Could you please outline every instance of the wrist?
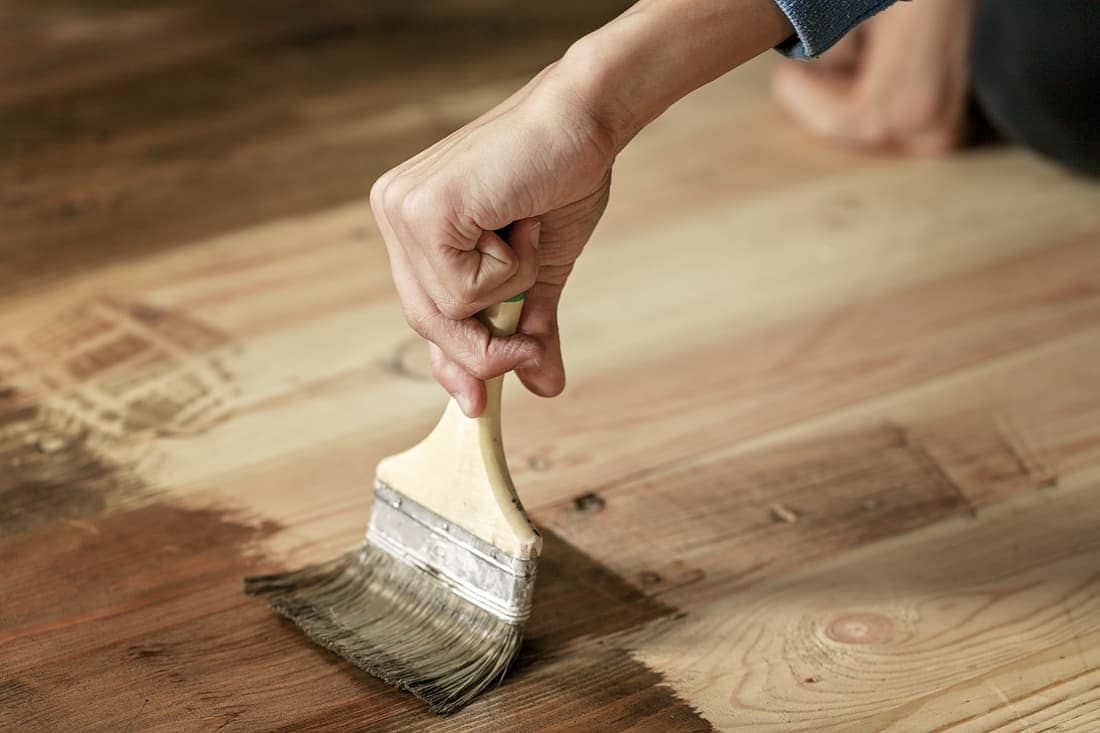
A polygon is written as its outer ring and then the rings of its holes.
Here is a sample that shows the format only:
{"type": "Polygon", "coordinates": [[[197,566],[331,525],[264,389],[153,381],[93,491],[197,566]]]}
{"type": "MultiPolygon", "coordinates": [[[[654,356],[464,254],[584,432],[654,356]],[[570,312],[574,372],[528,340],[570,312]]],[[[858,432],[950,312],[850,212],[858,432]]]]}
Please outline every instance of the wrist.
{"type": "Polygon", "coordinates": [[[618,152],[642,129],[681,97],[780,42],[792,33],[789,22],[773,0],[643,0],[611,22],[574,43],[548,73],[545,80],[604,131],[618,152]]]}
{"type": "Polygon", "coordinates": [[[616,95],[609,68],[590,37],[586,36],[573,44],[560,59],[547,69],[538,86],[539,96],[557,116],[567,118],[573,127],[592,139],[594,144],[613,157],[627,144],[641,126],[636,124],[634,111],[616,95]]]}
{"type": "MultiPolygon", "coordinates": [[[[656,101],[639,97],[627,74],[625,55],[608,37],[612,29],[605,27],[574,42],[554,67],[546,80],[555,95],[574,108],[597,132],[615,153],[620,152],[642,128],[663,111],[663,107],[656,110],[656,101]]],[[[635,68],[630,72],[635,79],[644,73],[635,68]]]]}

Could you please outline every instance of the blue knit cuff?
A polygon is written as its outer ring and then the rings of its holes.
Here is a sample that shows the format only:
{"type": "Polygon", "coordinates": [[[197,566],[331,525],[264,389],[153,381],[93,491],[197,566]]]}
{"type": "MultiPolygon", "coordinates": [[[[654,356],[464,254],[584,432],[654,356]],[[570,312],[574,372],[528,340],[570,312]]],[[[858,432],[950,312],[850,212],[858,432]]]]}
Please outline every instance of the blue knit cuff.
{"type": "Polygon", "coordinates": [[[796,34],[775,48],[791,58],[807,58],[819,55],[831,46],[850,30],[867,18],[892,4],[895,0],[776,0],[777,4],[791,22],[796,34]]]}

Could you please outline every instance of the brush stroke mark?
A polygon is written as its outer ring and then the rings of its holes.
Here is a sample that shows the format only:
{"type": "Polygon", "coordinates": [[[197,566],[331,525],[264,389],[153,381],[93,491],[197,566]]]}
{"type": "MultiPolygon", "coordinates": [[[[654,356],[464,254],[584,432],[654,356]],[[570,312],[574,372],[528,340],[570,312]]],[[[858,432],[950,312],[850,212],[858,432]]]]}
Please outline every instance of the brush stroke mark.
{"type": "Polygon", "coordinates": [[[261,543],[281,530],[279,526],[242,517],[229,510],[157,503],[87,518],[95,533],[57,523],[0,539],[0,555],[12,601],[0,607],[0,643],[5,649],[5,668],[0,673],[0,693],[9,704],[0,707],[0,729],[123,729],[140,709],[142,730],[217,729],[246,732],[259,729],[353,731],[498,729],[502,730],[621,729],[629,725],[665,731],[703,731],[711,728],[650,669],[629,655],[630,633],[676,617],[674,609],[650,599],[547,531],[538,595],[521,660],[505,684],[451,718],[438,718],[411,696],[394,690],[307,641],[298,629],[240,592],[240,577],[271,566],[260,554],[261,543]]]}
{"type": "Polygon", "coordinates": [[[177,437],[205,432],[231,414],[233,401],[239,394],[231,363],[238,350],[228,336],[178,311],[99,296],[69,309],[27,334],[21,342],[8,347],[17,354],[18,369],[10,369],[9,382],[33,395],[48,397],[52,409],[65,410],[97,432],[118,437],[177,437]]]}
{"type": "Polygon", "coordinates": [[[9,679],[0,682],[0,709],[5,709],[16,704],[36,697],[36,690],[18,679],[9,679]]]}
{"type": "Polygon", "coordinates": [[[276,659],[256,660],[244,652],[279,630],[275,622],[249,610],[237,595],[241,576],[256,564],[255,543],[279,531],[277,524],[241,518],[228,509],[159,503],[87,517],[94,534],[58,522],[0,539],[0,559],[10,593],[0,608],[0,644],[5,648],[5,664],[0,676],[0,692],[8,704],[0,706],[0,730],[79,729],[122,730],[140,709],[142,729],[207,728],[210,714],[224,713],[265,685],[253,679],[276,659]]]}
{"type": "MultiPolygon", "coordinates": [[[[713,729],[694,708],[678,697],[658,673],[632,657],[629,650],[631,637],[644,629],[654,629],[679,617],[675,609],[652,599],[543,527],[539,529],[544,541],[534,604],[523,650],[503,685],[479,698],[455,715],[443,718],[432,715],[410,695],[399,693],[318,648],[318,656],[339,664],[345,672],[382,697],[369,707],[353,700],[285,725],[282,730],[460,731],[489,729],[534,731],[651,729],[665,731],[708,731],[713,729]]],[[[288,624],[290,634],[301,636],[301,632],[288,624]]]]}
{"type": "Polygon", "coordinates": [[[63,312],[15,342],[0,346],[0,533],[23,532],[40,523],[97,515],[124,495],[137,493],[142,473],[155,458],[154,439],[203,433],[230,415],[237,388],[228,360],[237,352],[227,336],[178,312],[98,297],[63,312]]]}
{"type": "Polygon", "coordinates": [[[701,602],[832,555],[924,527],[948,516],[973,513],[1007,495],[1048,485],[1052,473],[1021,460],[987,412],[970,415],[949,415],[909,425],[885,423],[779,443],[709,461],[662,468],[651,476],[631,478],[558,504],[542,516],[557,533],[597,556],[613,558],[611,569],[623,577],[640,579],[654,571],[662,580],[642,584],[648,593],[676,603],[676,591],[690,584],[692,602],[701,602]],[[637,527],[648,529],[641,542],[637,527]]]}
{"type": "Polygon", "coordinates": [[[144,468],[156,438],[201,433],[230,414],[235,382],[225,363],[235,348],[226,336],[179,313],[102,298],[69,310],[14,344],[0,344],[0,561],[13,600],[0,604],[0,643],[5,649],[5,669],[0,672],[0,729],[124,729],[132,723],[146,730],[206,729],[451,730],[489,724],[539,731],[578,725],[600,729],[629,723],[675,731],[708,730],[709,726],[652,671],[629,655],[631,633],[676,617],[675,609],[654,601],[547,531],[536,602],[523,652],[507,683],[451,719],[436,718],[412,697],[398,692],[309,643],[297,629],[240,592],[240,578],[271,566],[257,554],[257,545],[280,530],[275,524],[242,518],[227,509],[149,502],[152,479],[144,468]]]}
{"type": "Polygon", "coordinates": [[[0,402],[0,534],[19,533],[40,524],[56,520],[73,521],[102,512],[113,499],[136,490],[141,483],[132,470],[132,464],[108,456],[103,444],[87,426],[67,414],[24,401],[19,393],[8,388],[9,399],[0,402]]]}
{"type": "Polygon", "coordinates": [[[948,489],[957,495],[959,504],[973,519],[977,516],[978,509],[962,486],[954,480],[944,464],[936,459],[923,442],[915,439],[903,426],[887,423],[883,429],[896,434],[896,447],[906,451],[929,475],[932,482],[948,489]]]}
{"type": "Polygon", "coordinates": [[[920,448],[931,463],[940,466],[975,513],[1010,493],[1056,486],[1059,478],[1052,461],[1028,437],[1026,431],[1014,426],[1006,416],[982,411],[971,411],[906,431],[899,428],[902,439],[920,448]]]}

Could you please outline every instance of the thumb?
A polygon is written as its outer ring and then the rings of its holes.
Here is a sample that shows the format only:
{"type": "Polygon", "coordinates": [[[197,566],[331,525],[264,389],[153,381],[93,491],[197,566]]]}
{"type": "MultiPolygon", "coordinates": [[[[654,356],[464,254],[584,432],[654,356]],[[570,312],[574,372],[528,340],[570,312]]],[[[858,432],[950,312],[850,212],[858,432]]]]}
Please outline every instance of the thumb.
{"type": "Polygon", "coordinates": [[[516,375],[531,392],[544,397],[552,397],[562,393],[566,380],[560,341],[557,312],[563,286],[544,283],[538,283],[528,291],[518,331],[538,341],[542,347],[542,357],[535,366],[516,369],[516,375]]]}

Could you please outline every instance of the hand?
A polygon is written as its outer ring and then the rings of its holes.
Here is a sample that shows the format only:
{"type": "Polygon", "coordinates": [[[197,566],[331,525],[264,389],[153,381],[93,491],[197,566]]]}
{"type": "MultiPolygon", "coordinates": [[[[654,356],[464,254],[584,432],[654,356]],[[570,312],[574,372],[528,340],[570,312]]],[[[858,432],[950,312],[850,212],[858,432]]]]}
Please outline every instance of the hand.
{"type": "Polygon", "coordinates": [[[484,380],[514,369],[525,386],[537,395],[554,396],[564,389],[565,379],[556,310],[568,275],[606,207],[615,145],[602,128],[560,85],[552,66],[505,102],[417,156],[383,175],[372,188],[371,203],[388,251],[394,279],[407,321],[415,331],[431,342],[431,362],[435,377],[455,398],[468,416],[480,415],[486,402],[484,380]],[[496,338],[474,316],[479,310],[525,291],[527,296],[516,335],[496,338]],[[506,243],[498,232],[509,226],[506,243]]]}
{"type": "Polygon", "coordinates": [[[504,103],[407,162],[384,174],[371,190],[371,204],[388,251],[398,293],[409,325],[430,341],[434,376],[455,398],[468,416],[482,413],[486,396],[483,380],[513,369],[532,392],[546,396],[558,395],[565,383],[556,310],[567,278],[607,205],[613,158],[633,136],[679,98],[787,38],[793,30],[774,0],[641,0],[615,20],[573,44],[564,56],[504,103]],[[525,291],[527,296],[516,335],[496,338],[474,316],[480,309],[525,291]],[[499,234],[508,227],[506,243],[499,234]]]}
{"type": "Polygon", "coordinates": [[[910,3],[898,3],[854,29],[815,63],[782,60],[774,75],[774,93],[781,104],[796,121],[825,138],[857,148],[892,151],[915,155],[940,155],[962,144],[965,136],[968,66],[973,0],[920,0],[910,3]]]}

